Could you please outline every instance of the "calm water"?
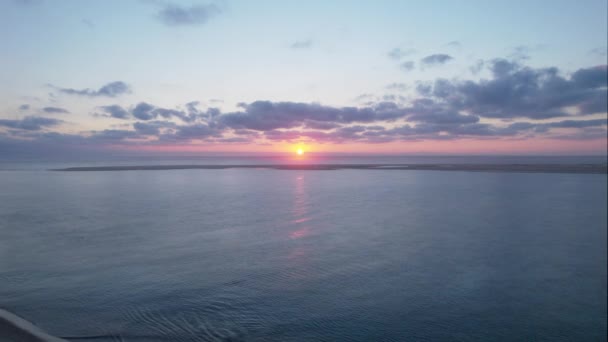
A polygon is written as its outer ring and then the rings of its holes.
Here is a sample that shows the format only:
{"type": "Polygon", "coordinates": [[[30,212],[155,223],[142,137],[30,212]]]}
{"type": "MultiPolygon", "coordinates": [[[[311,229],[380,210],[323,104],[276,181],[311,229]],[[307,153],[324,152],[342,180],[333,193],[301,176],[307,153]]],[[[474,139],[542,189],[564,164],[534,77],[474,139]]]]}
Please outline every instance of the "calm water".
{"type": "Polygon", "coordinates": [[[533,341],[602,341],[606,335],[606,285],[607,176],[601,175],[344,170],[334,171],[291,171],[246,169],[98,172],[5,171],[0,172],[0,306],[27,318],[56,336],[106,336],[102,341],[165,341],[533,341]]]}

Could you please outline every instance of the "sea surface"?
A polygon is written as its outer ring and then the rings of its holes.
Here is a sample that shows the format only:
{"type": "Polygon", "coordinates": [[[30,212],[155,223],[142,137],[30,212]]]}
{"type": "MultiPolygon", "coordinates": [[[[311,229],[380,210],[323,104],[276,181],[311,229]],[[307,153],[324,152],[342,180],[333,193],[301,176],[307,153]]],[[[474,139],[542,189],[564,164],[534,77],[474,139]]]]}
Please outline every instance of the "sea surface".
{"type": "MultiPolygon", "coordinates": [[[[51,334],[72,340],[119,341],[606,341],[607,322],[607,176],[603,174],[559,174],[445,171],[224,169],[91,172],[52,172],[49,168],[94,165],[208,164],[263,163],[245,158],[190,160],[47,161],[15,161],[0,163],[0,306],[30,321],[51,334]]],[[[545,162],[564,163],[564,158],[548,157],[545,162]]],[[[513,159],[496,158],[496,162],[513,163],[513,159]]]]}

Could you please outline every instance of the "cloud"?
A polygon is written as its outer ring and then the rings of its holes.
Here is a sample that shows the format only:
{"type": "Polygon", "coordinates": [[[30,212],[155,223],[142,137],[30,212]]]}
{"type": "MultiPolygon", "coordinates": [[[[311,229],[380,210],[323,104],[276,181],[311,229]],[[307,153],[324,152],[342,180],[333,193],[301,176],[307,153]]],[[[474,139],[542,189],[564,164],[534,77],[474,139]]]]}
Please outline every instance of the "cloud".
{"type": "Polygon", "coordinates": [[[309,121],[337,123],[341,124],[359,122],[391,121],[405,116],[405,111],[397,107],[394,103],[382,102],[370,107],[333,107],[310,103],[288,102],[257,101],[243,105],[244,111],[228,113],[218,116],[218,124],[235,129],[248,129],[264,131],[282,128],[291,128],[301,126],[309,121]]]}
{"type": "Polygon", "coordinates": [[[120,119],[136,119],[144,121],[154,120],[158,118],[171,119],[176,118],[184,122],[206,121],[219,114],[218,109],[211,107],[204,111],[200,110],[197,106],[201,103],[197,101],[193,101],[185,104],[186,110],[172,109],[158,107],[152,104],[144,102],[139,103],[129,109],[126,109],[118,105],[110,105],[97,107],[104,113],[95,115],[115,118],[120,119]]]}
{"type": "Polygon", "coordinates": [[[478,81],[460,81],[436,80],[432,86],[424,85],[419,85],[418,91],[423,95],[428,96],[430,100],[452,110],[463,111],[483,117],[492,118],[518,118],[543,119],[570,116],[567,108],[577,108],[579,115],[599,113],[605,113],[607,92],[606,87],[607,70],[605,65],[596,67],[579,69],[569,78],[562,76],[557,68],[534,68],[522,66],[518,63],[501,59],[497,59],[489,62],[488,67],[492,74],[492,78],[478,81]]]}
{"type": "Polygon", "coordinates": [[[92,21],[88,19],[82,19],[81,22],[84,25],[90,29],[96,28],[95,27],[95,23],[92,21]]]}
{"type": "Polygon", "coordinates": [[[434,54],[421,58],[420,63],[425,66],[431,66],[440,65],[444,64],[453,59],[454,58],[449,55],[445,54],[434,54]]]}
{"type": "Polygon", "coordinates": [[[54,87],[59,91],[66,94],[72,95],[76,95],[94,97],[99,97],[103,96],[108,97],[116,97],[123,94],[130,93],[131,89],[127,84],[121,81],[116,81],[107,84],[103,86],[97,90],[85,89],[80,89],[64,88],[54,87]]]}
{"type": "Polygon", "coordinates": [[[45,107],[41,109],[46,113],[55,114],[62,114],[69,113],[69,111],[63,108],[57,107],[45,107]]]}
{"type": "Polygon", "coordinates": [[[28,104],[23,104],[19,106],[19,110],[21,111],[25,111],[30,109],[30,105],[28,104]]]}
{"type": "Polygon", "coordinates": [[[121,141],[127,139],[138,139],[143,138],[136,131],[124,130],[119,130],[107,129],[102,131],[94,131],[93,134],[88,137],[88,140],[91,140],[99,142],[110,142],[121,141]]]}
{"type": "Polygon", "coordinates": [[[107,105],[109,106],[104,106],[98,107],[106,114],[105,116],[121,119],[128,119],[130,116],[129,112],[120,106],[118,105],[107,105]]]}
{"type": "Polygon", "coordinates": [[[603,47],[597,47],[590,50],[589,53],[595,55],[602,57],[606,57],[608,54],[608,48],[605,46],[601,46],[603,47]]]}
{"type": "Polygon", "coordinates": [[[407,84],[398,82],[393,82],[395,83],[391,83],[386,86],[386,89],[393,90],[404,91],[408,89],[409,88],[407,84]]]}
{"type": "Polygon", "coordinates": [[[584,128],[591,127],[606,126],[608,123],[608,121],[605,117],[604,119],[584,120],[566,120],[544,124],[549,127],[564,128],[584,128]]]}
{"type": "Polygon", "coordinates": [[[311,47],[312,47],[312,40],[308,39],[308,40],[297,41],[291,44],[290,47],[290,48],[295,49],[307,49],[311,47]]]}
{"type": "Polygon", "coordinates": [[[162,140],[197,140],[206,139],[212,137],[222,137],[222,132],[214,127],[207,124],[199,123],[183,126],[178,126],[174,133],[161,136],[162,140]]]}
{"type": "Polygon", "coordinates": [[[174,128],[178,126],[174,123],[166,121],[153,121],[151,122],[135,122],[133,125],[134,130],[138,133],[142,135],[160,135],[162,130],[166,128],[174,128]]]}
{"type": "Polygon", "coordinates": [[[387,53],[388,57],[395,60],[399,60],[404,57],[408,56],[415,53],[416,51],[415,49],[409,48],[407,49],[395,48],[391,50],[387,53]]]}
{"type": "Polygon", "coordinates": [[[481,60],[477,60],[475,64],[470,67],[469,68],[472,74],[476,75],[480,73],[483,70],[485,61],[481,60]]]}
{"type": "Polygon", "coordinates": [[[407,61],[400,64],[400,68],[405,71],[410,71],[414,69],[415,67],[415,63],[412,61],[407,61]]]}
{"type": "Polygon", "coordinates": [[[136,118],[142,120],[149,120],[153,119],[157,117],[157,115],[154,111],[155,107],[147,103],[143,102],[142,102],[138,104],[131,110],[131,114],[136,118]]]}
{"type": "MultiPolygon", "coordinates": [[[[358,106],[337,106],[302,102],[261,100],[239,104],[237,110],[223,112],[218,108],[203,108],[200,102],[192,101],[174,108],[163,108],[143,101],[126,108],[117,104],[98,107],[101,115],[121,119],[137,120],[114,129],[68,134],[49,132],[48,128],[59,125],[62,121],[48,118],[28,117],[19,120],[1,119],[0,148],[6,149],[24,140],[23,144],[92,146],[145,145],[248,143],[259,144],[281,141],[308,141],[316,143],[381,143],[395,141],[478,139],[529,139],[537,137],[570,140],[600,139],[606,136],[607,120],[596,116],[607,112],[608,68],[604,65],[582,68],[566,74],[554,67],[537,68],[524,65],[521,61],[500,59],[482,61],[481,65],[487,72],[482,79],[442,79],[414,83],[416,92],[410,99],[393,93],[380,96],[365,93],[359,98],[365,102],[358,106]]],[[[404,90],[406,83],[393,83],[386,86],[388,90],[404,90]]]]}
{"type": "Polygon", "coordinates": [[[0,119],[0,126],[16,129],[31,131],[36,131],[45,128],[49,127],[56,126],[62,123],[63,121],[51,118],[39,117],[32,116],[28,116],[21,119],[17,119],[13,120],[7,119],[0,119]]]}
{"type": "Polygon", "coordinates": [[[462,47],[462,44],[458,41],[451,41],[445,44],[448,46],[454,48],[458,48],[462,47]]]}
{"type": "Polygon", "coordinates": [[[166,26],[178,26],[201,25],[207,23],[212,18],[221,13],[221,11],[219,7],[213,4],[201,5],[196,5],[189,7],[184,7],[174,4],[168,4],[158,13],[158,17],[166,26]]]}
{"type": "Polygon", "coordinates": [[[520,45],[513,48],[513,50],[511,53],[508,57],[515,60],[521,61],[530,59],[530,54],[532,50],[532,48],[528,46],[524,45],[520,45]]]}

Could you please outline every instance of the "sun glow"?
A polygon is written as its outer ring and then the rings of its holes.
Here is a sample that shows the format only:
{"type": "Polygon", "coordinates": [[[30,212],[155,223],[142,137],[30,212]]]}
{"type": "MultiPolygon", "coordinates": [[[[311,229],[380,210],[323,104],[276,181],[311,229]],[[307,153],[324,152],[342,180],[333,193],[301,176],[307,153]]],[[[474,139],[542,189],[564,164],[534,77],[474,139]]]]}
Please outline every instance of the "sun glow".
{"type": "Polygon", "coordinates": [[[296,152],[298,155],[303,155],[304,153],[303,149],[302,148],[298,148],[296,152]]]}

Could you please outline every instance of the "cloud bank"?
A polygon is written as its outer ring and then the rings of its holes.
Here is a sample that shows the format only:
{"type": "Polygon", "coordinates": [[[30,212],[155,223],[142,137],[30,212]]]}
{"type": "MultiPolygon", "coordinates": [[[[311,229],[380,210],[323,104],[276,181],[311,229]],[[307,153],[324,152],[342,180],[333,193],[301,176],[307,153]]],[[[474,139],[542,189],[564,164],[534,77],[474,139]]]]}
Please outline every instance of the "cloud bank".
{"type": "Polygon", "coordinates": [[[207,23],[212,18],[221,13],[221,11],[219,7],[213,4],[201,5],[196,5],[188,7],[180,6],[176,4],[168,4],[158,12],[158,17],[161,21],[163,23],[168,26],[182,26],[201,25],[207,23]]]}
{"type": "Polygon", "coordinates": [[[93,97],[117,97],[117,96],[129,93],[131,90],[129,86],[125,83],[121,81],[116,81],[107,84],[101,87],[97,90],[85,89],[77,89],[67,88],[55,87],[59,92],[70,95],[75,95],[93,97]]]}
{"type": "MultiPolygon", "coordinates": [[[[398,82],[387,85],[385,90],[397,92],[415,88],[413,98],[407,98],[395,93],[377,97],[365,93],[363,106],[336,106],[304,102],[259,100],[238,104],[238,110],[224,111],[214,107],[205,107],[195,100],[174,108],[166,108],[146,102],[138,102],[128,106],[112,104],[97,107],[95,115],[117,120],[120,128],[76,133],[63,133],[55,130],[63,121],[51,118],[28,116],[21,119],[0,119],[0,145],[11,146],[43,144],[47,146],[136,146],[210,144],[264,144],[280,142],[308,142],[321,144],[362,143],[382,143],[400,141],[440,141],[464,139],[524,139],[545,138],[567,140],[605,139],[607,126],[608,68],[604,65],[581,68],[569,74],[564,74],[554,67],[536,68],[525,65],[518,61],[498,58],[479,64],[487,76],[479,79],[436,79],[431,82],[418,82],[415,87],[398,82]]],[[[114,97],[127,91],[129,87],[112,85],[119,82],[113,82],[97,90],[64,90],[73,95],[114,97]]],[[[424,57],[420,63],[439,64],[449,61],[451,56],[437,54],[424,57]]],[[[62,113],[67,110],[57,107],[44,107],[43,111],[50,113],[62,113]]]]}

